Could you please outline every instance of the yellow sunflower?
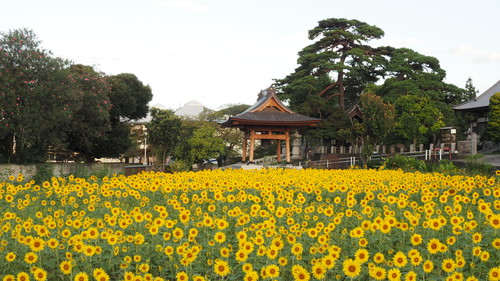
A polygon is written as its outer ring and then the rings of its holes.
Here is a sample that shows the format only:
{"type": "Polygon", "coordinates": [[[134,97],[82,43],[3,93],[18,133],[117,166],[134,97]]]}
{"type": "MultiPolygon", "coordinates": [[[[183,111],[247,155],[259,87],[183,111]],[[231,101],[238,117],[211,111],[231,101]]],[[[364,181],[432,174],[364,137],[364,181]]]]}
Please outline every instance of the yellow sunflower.
{"type": "Polygon", "coordinates": [[[383,268],[378,266],[372,266],[374,267],[370,268],[369,273],[370,277],[374,278],[376,280],[385,280],[387,275],[387,273],[386,269],[383,268]]]}
{"type": "Polygon", "coordinates": [[[79,272],[79,273],[75,275],[74,280],[75,281],[88,281],[89,279],[88,275],[84,272],[79,272]]]}
{"type": "Polygon", "coordinates": [[[351,278],[355,277],[359,275],[361,271],[361,267],[359,262],[355,260],[351,259],[345,259],[343,263],[343,271],[346,276],[351,278]]]}
{"type": "Polygon", "coordinates": [[[214,264],[214,272],[218,275],[222,277],[227,276],[231,271],[231,270],[228,263],[227,262],[223,260],[217,259],[214,264]]]}
{"type": "Polygon", "coordinates": [[[72,265],[70,261],[66,260],[62,262],[61,262],[59,267],[60,267],[61,272],[67,275],[70,274],[71,274],[72,269],[72,265]]]}

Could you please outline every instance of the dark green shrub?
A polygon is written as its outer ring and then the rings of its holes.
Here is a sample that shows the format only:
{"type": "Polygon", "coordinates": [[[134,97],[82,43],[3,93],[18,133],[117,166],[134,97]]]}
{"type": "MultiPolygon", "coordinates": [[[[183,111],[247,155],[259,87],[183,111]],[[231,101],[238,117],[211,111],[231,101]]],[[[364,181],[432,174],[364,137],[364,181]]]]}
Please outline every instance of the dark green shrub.
{"type": "Polygon", "coordinates": [[[384,164],[386,168],[391,169],[401,169],[404,171],[420,171],[422,172],[427,171],[427,167],[424,161],[413,157],[406,157],[402,155],[394,155],[396,156],[389,157],[385,159],[384,164]]]}
{"type": "Polygon", "coordinates": [[[465,159],[466,163],[465,164],[465,169],[467,174],[474,175],[491,175],[495,172],[494,168],[491,164],[483,162],[481,159],[484,155],[480,154],[475,154],[477,155],[467,156],[465,159]]]}
{"type": "Polygon", "coordinates": [[[54,166],[48,163],[43,163],[41,164],[37,164],[36,167],[36,172],[34,176],[33,175],[33,179],[37,184],[41,184],[45,181],[50,181],[51,179],[54,175],[54,166]]]}
{"type": "Polygon", "coordinates": [[[461,170],[450,161],[448,160],[441,160],[437,165],[433,165],[430,167],[430,171],[440,173],[453,176],[454,175],[459,175],[463,174],[463,171],[461,170]]]}

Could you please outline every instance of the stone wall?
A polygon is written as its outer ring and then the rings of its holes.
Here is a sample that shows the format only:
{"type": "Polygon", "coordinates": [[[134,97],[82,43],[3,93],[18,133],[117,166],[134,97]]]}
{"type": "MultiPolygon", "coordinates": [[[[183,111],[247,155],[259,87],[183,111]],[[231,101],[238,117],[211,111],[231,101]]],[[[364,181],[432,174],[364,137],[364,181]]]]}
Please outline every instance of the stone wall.
{"type": "MultiPolygon", "coordinates": [[[[71,174],[80,173],[90,174],[94,173],[97,174],[101,174],[107,171],[110,174],[116,173],[117,174],[123,173],[126,163],[94,163],[90,164],[72,163],[47,163],[54,173],[54,176],[66,176],[71,174]]],[[[27,165],[5,164],[0,164],[0,178],[4,178],[10,175],[16,175],[22,173],[25,178],[31,178],[36,174],[37,170],[37,165],[27,165]]]]}

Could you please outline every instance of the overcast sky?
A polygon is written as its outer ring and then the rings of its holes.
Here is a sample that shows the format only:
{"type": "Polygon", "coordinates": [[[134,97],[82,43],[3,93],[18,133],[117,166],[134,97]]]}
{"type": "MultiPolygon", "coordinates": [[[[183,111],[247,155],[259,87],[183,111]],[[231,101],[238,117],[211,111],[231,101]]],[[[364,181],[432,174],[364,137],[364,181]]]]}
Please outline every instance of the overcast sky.
{"type": "Polygon", "coordinates": [[[430,0],[410,1],[374,0],[254,0],[250,1],[236,0],[89,0],[83,1],[61,0],[19,0],[3,1],[0,12],[0,31],[5,32],[12,29],[25,28],[34,30],[45,49],[52,51],[54,55],[78,63],[90,65],[107,74],[133,73],[145,84],[151,85],[154,97],[151,105],[160,104],[175,110],[193,99],[215,110],[226,104],[254,104],[259,91],[270,86],[274,79],[284,78],[296,68],[297,53],[312,42],[307,39],[307,31],[315,27],[318,21],[329,18],[356,19],[381,28],[385,33],[383,39],[369,42],[371,46],[385,45],[410,48],[422,54],[436,57],[447,74],[446,82],[462,87],[470,76],[474,85],[481,93],[500,80],[500,44],[498,12],[500,8],[500,1],[430,0]]]}

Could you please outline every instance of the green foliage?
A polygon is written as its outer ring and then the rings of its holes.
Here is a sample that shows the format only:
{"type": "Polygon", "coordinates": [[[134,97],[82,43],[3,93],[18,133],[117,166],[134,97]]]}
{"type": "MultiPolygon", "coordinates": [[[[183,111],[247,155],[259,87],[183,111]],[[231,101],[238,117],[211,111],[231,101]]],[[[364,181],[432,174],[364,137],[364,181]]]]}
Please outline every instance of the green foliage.
{"type": "MultiPolygon", "coordinates": [[[[305,47],[298,53],[299,57],[297,61],[299,66],[294,72],[282,80],[278,80],[278,84],[282,87],[282,93],[286,99],[299,93],[304,101],[305,95],[316,95],[324,100],[323,103],[328,103],[338,97],[336,105],[345,110],[346,93],[350,86],[355,94],[359,94],[359,89],[363,90],[367,83],[378,80],[380,64],[384,61],[378,50],[365,44],[369,41],[381,38],[385,33],[376,26],[372,26],[357,20],[330,18],[318,22],[317,26],[309,31],[309,39],[315,41],[310,45],[305,47]],[[325,85],[318,84],[314,79],[316,77],[328,78],[335,77],[335,81],[331,80],[325,85]]],[[[292,107],[299,105],[292,102],[292,107]]]]}
{"type": "Polygon", "coordinates": [[[110,112],[112,119],[124,119],[135,120],[146,117],[149,110],[148,104],[152,98],[152,90],[148,85],[144,85],[134,74],[124,73],[107,77],[107,79],[111,88],[110,99],[113,106],[110,112]]]}
{"type": "Polygon", "coordinates": [[[465,159],[465,169],[468,174],[473,175],[490,175],[494,174],[494,168],[491,164],[483,162],[481,158],[485,156],[481,154],[477,154],[475,155],[467,156],[465,159]]]}
{"type": "Polygon", "coordinates": [[[433,103],[429,98],[415,95],[401,95],[396,101],[395,105],[398,116],[396,126],[397,132],[405,141],[405,143],[412,143],[415,145],[419,142],[424,142],[433,134],[437,133],[442,126],[446,125],[443,121],[444,116],[441,112],[433,103]]]}
{"type": "Polygon", "coordinates": [[[469,77],[465,85],[465,90],[464,94],[461,98],[460,102],[464,102],[472,99],[476,97],[479,92],[475,87],[471,78],[469,77]]]}
{"type": "Polygon", "coordinates": [[[213,110],[206,108],[198,115],[198,121],[205,121],[218,122],[227,120],[228,117],[237,115],[243,112],[248,109],[251,105],[241,104],[230,104],[222,106],[219,110],[213,110]]]}
{"type": "Polygon", "coordinates": [[[111,120],[111,127],[109,131],[108,131],[98,139],[94,140],[92,148],[93,155],[97,158],[105,157],[118,158],[122,156],[126,153],[132,148],[136,145],[137,147],[137,141],[132,134],[130,129],[130,125],[124,122],[121,122],[117,120],[111,120]]]}
{"type": "Polygon", "coordinates": [[[65,131],[68,138],[68,148],[73,151],[79,152],[86,160],[86,162],[92,162],[97,155],[94,150],[96,142],[104,136],[111,128],[109,120],[109,112],[111,108],[111,103],[108,97],[109,93],[109,88],[103,74],[96,72],[91,66],[77,65],[73,65],[69,67],[70,80],[77,93],[77,97],[72,105],[74,114],[70,124],[65,131]]]}
{"type": "MultiPolygon", "coordinates": [[[[218,125],[214,127],[217,131],[216,135],[220,141],[222,140],[224,147],[223,151],[218,154],[217,161],[220,167],[226,165],[233,163],[232,159],[233,159],[237,156],[241,155],[240,149],[242,148],[243,132],[237,128],[224,128],[218,125]]],[[[243,104],[230,105],[222,106],[222,108],[216,111],[210,110],[206,110],[199,115],[199,120],[202,121],[213,122],[218,121],[218,122],[227,120],[228,117],[237,115],[243,112],[251,106],[243,104]]]]}
{"type": "Polygon", "coordinates": [[[182,122],[180,118],[176,116],[172,110],[164,110],[153,108],[151,110],[152,121],[147,124],[147,134],[148,143],[150,144],[152,152],[156,160],[156,165],[159,170],[164,170],[164,165],[169,157],[179,155],[180,151],[180,147],[183,141],[181,137],[182,127],[182,122]]]}
{"type": "Polygon", "coordinates": [[[36,165],[36,172],[32,179],[34,180],[36,184],[41,184],[45,181],[50,181],[51,179],[54,175],[54,168],[52,164],[48,163],[42,163],[36,165]]]}
{"type": "MultiPolygon", "coordinates": [[[[332,79],[327,75],[322,75],[317,77],[310,75],[292,81],[288,84],[284,85],[278,85],[280,92],[280,98],[288,101],[290,108],[296,112],[304,115],[321,119],[320,123],[312,129],[312,127],[301,129],[299,133],[310,139],[345,139],[345,134],[340,130],[350,126],[350,121],[344,111],[339,106],[337,99],[322,97],[319,93],[333,83],[332,79]]],[[[278,83],[284,83],[284,79],[278,83]]]]}
{"type": "Polygon", "coordinates": [[[60,143],[63,138],[63,128],[67,127],[75,113],[72,108],[75,101],[74,91],[68,80],[68,75],[65,68],[68,62],[51,56],[50,52],[40,47],[40,43],[33,31],[24,29],[10,31],[6,33],[0,33],[0,109],[0,153],[7,162],[25,163],[46,161],[48,147],[60,143]]]}
{"type": "Polygon", "coordinates": [[[40,42],[32,30],[20,29],[0,34],[0,159],[4,162],[15,162],[21,164],[44,162],[47,158],[49,146],[56,149],[69,149],[80,153],[88,161],[93,161],[94,157],[115,156],[125,152],[130,145],[130,141],[121,141],[116,135],[122,138],[128,134],[121,125],[120,117],[139,118],[146,116],[148,109],[147,104],[152,97],[150,88],[141,84],[133,74],[120,74],[110,79],[115,87],[115,91],[111,92],[105,74],[96,72],[91,66],[73,65],[68,61],[53,57],[51,52],[40,47],[40,42]]]}
{"type": "Polygon", "coordinates": [[[280,98],[289,102],[291,108],[299,113],[322,119],[321,123],[315,128],[301,131],[307,138],[343,140],[346,135],[341,133],[348,131],[351,124],[341,117],[345,110],[344,104],[356,104],[364,92],[374,92],[383,98],[384,102],[396,105],[395,133],[385,140],[388,143],[410,143],[425,142],[436,138],[436,132],[444,125],[457,126],[463,131],[466,122],[450,107],[467,99],[475,91],[469,82],[467,90],[443,82],[446,72],[441,68],[438,60],[431,56],[424,55],[407,48],[380,47],[375,48],[368,45],[369,41],[381,38],[385,33],[378,28],[356,20],[336,19],[321,20],[316,27],[309,31],[309,39],[315,41],[299,51],[298,66],[294,72],[283,79],[276,81],[280,98]],[[379,79],[384,79],[381,84],[379,79]]]}
{"type": "Polygon", "coordinates": [[[495,93],[490,99],[489,108],[489,120],[487,129],[486,134],[487,132],[487,138],[492,141],[496,142],[500,142],[500,91],[499,93],[495,93]]]}
{"type": "Polygon", "coordinates": [[[466,175],[470,176],[481,175],[492,176],[494,173],[494,169],[492,165],[481,161],[482,155],[478,154],[476,155],[466,157],[464,167],[462,168],[457,167],[452,161],[444,159],[437,162],[426,162],[413,157],[408,157],[401,155],[396,155],[385,159],[383,166],[389,169],[401,169],[406,172],[413,172],[417,171],[422,172],[434,172],[452,176],[457,175],[466,175]]]}
{"type": "Polygon", "coordinates": [[[349,130],[352,140],[356,142],[359,141],[361,144],[361,151],[360,156],[363,166],[367,165],[368,160],[372,154],[374,147],[387,138],[388,135],[392,132],[394,127],[395,113],[394,106],[389,104],[384,103],[380,97],[373,93],[368,92],[361,95],[360,100],[360,109],[363,115],[361,121],[359,121],[355,118],[352,119],[352,125],[349,130]]]}
{"type": "Polygon", "coordinates": [[[401,169],[404,171],[410,172],[417,171],[426,171],[427,167],[424,161],[416,158],[410,157],[406,157],[402,155],[394,155],[396,156],[389,157],[385,159],[384,165],[386,168],[393,169],[401,169]]]}
{"type": "Polygon", "coordinates": [[[189,159],[192,163],[201,163],[212,158],[217,158],[220,154],[224,152],[225,145],[222,139],[218,136],[216,128],[213,126],[217,124],[203,123],[194,130],[192,135],[187,141],[189,149],[188,153],[189,159]]]}
{"type": "Polygon", "coordinates": [[[106,166],[102,166],[99,168],[97,168],[91,164],[85,163],[79,163],[72,166],[71,165],[71,169],[68,174],[61,175],[65,177],[73,176],[79,178],[83,178],[87,179],[93,176],[94,176],[101,179],[104,177],[108,176],[112,176],[111,170],[110,168],[106,166]]]}
{"type": "Polygon", "coordinates": [[[169,163],[167,171],[172,173],[179,172],[183,172],[191,170],[192,165],[182,160],[177,160],[169,163]]]}
{"type": "Polygon", "coordinates": [[[450,161],[448,160],[442,160],[436,165],[432,165],[428,168],[433,172],[435,172],[453,176],[454,175],[461,175],[465,172],[461,170],[450,161]]]}

